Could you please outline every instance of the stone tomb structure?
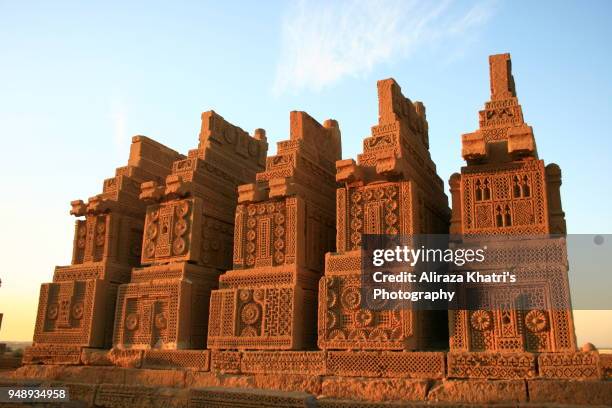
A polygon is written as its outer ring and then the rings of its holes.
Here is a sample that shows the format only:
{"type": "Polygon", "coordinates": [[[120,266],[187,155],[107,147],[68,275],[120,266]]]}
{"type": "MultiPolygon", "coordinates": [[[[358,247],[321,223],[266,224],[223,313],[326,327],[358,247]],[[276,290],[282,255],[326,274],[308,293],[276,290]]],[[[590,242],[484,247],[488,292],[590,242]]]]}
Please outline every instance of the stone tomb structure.
{"type": "Polygon", "coordinates": [[[212,349],[266,349],[287,350],[314,349],[316,342],[316,311],[318,279],[322,276],[324,254],[334,249],[335,227],[335,162],[341,158],[340,130],[336,121],[328,120],[322,125],[304,112],[293,111],[290,116],[290,139],[278,143],[277,154],[267,159],[265,171],[258,173],[256,182],[238,187],[238,206],[236,210],[233,257],[234,269],[221,276],[219,282],[220,289],[214,291],[211,300],[208,347],[212,349]]]}
{"type": "Polygon", "coordinates": [[[71,266],[56,266],[52,283],[44,283],[41,288],[34,337],[34,345],[26,351],[25,361],[51,363],[79,363],[82,347],[110,348],[112,339],[115,304],[119,285],[129,282],[132,268],[139,266],[146,205],[139,197],[141,184],[147,182],[160,182],[171,172],[172,162],[183,157],[178,153],[144,136],[135,136],[132,141],[127,166],[118,168],[114,177],[104,180],[102,193],[90,198],[86,203],[81,200],[72,201],[70,213],[79,218],[76,222],[71,266]]]}
{"type": "Polygon", "coordinates": [[[253,136],[226,121],[213,111],[202,113],[202,123],[198,148],[190,151],[187,157],[173,162],[171,172],[162,183],[152,181],[142,184],[140,199],[147,203],[141,259],[142,267],[133,269],[131,281],[120,286],[118,291],[113,343],[117,349],[153,349],[172,350],[205,348],[210,294],[211,290],[216,288],[219,275],[231,267],[235,209],[237,201],[237,186],[254,181],[257,171],[263,169],[268,146],[264,130],[258,129],[253,136]]]}
{"type": "MultiPolygon", "coordinates": [[[[337,161],[336,179],[341,185],[336,192],[336,209],[337,225],[336,252],[326,255],[325,276],[319,283],[319,321],[318,344],[322,350],[420,350],[430,348],[433,342],[444,340],[446,316],[401,308],[393,310],[389,308],[371,309],[361,293],[361,234],[411,235],[416,234],[447,234],[450,212],[442,181],[438,176],[429,152],[428,125],[425,115],[425,106],[420,102],[412,102],[402,95],[399,85],[392,79],[378,81],[379,123],[372,127],[372,135],[363,141],[363,152],[356,163],[353,159],[337,161]]],[[[347,359],[363,362],[357,354],[353,357],[346,355],[347,359]]]]}
{"type": "Polygon", "coordinates": [[[462,155],[468,164],[450,178],[453,209],[451,233],[457,235],[460,247],[487,247],[485,261],[478,265],[466,264],[455,272],[477,269],[487,273],[514,271],[521,285],[507,286],[475,284],[465,287],[465,292],[458,295],[479,302],[472,310],[451,311],[450,316],[450,341],[449,368],[453,373],[471,376],[522,376],[535,370],[536,353],[540,353],[540,364],[549,366],[551,370],[560,370],[571,361],[583,361],[586,367],[574,369],[591,371],[593,356],[588,353],[577,355],[568,279],[568,264],[565,238],[565,221],[560,198],[561,170],[556,164],[545,165],[539,158],[532,128],[525,123],[516,92],[509,53],[490,56],[491,98],[480,113],[480,127],[476,132],[462,135],[462,155]],[[547,352],[571,352],[565,357],[548,355],[547,352]]]}
{"type": "Polygon", "coordinates": [[[425,404],[539,405],[548,403],[612,405],[612,359],[589,346],[577,351],[569,298],[565,241],[555,235],[566,233],[560,195],[561,174],[558,166],[539,161],[531,128],[524,121],[516,92],[508,53],[490,57],[491,99],[480,114],[480,130],[463,136],[462,153],[468,164],[451,177],[452,216],[430,152],[424,104],[407,99],[393,79],[378,81],[379,117],[357,160],[340,160],[340,130],[335,120],[320,124],[303,112],[291,112],[290,139],[279,143],[277,154],[268,158],[265,131],[257,129],[252,137],[211,111],[203,114],[199,146],[185,157],[143,136],[134,137],[127,166],[118,169],[114,178],[105,181],[103,193],[88,200],[72,202],[72,213],[77,216],[72,266],[57,267],[52,282],[42,286],[33,346],[26,351],[24,363],[9,379],[0,376],[0,385],[49,384],[69,386],[71,398],[96,407],[166,406],[215,407],[301,406],[342,407],[380,406],[357,401],[421,401],[425,404]],[[526,283],[521,297],[514,289],[500,293],[493,288],[469,287],[459,295],[484,302],[480,309],[445,312],[373,308],[370,300],[361,298],[361,255],[363,234],[413,235],[449,233],[449,224],[454,246],[489,246],[483,272],[513,268],[526,283]]]}

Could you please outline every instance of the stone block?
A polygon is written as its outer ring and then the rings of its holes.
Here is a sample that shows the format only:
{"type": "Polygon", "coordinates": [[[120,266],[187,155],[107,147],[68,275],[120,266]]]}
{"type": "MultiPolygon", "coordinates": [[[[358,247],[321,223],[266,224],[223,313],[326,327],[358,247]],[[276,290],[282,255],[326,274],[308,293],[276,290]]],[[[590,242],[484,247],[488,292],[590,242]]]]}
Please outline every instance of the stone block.
{"type": "Polygon", "coordinates": [[[321,394],[330,398],[375,401],[395,401],[399,400],[422,401],[426,399],[429,386],[429,380],[396,378],[390,379],[357,378],[337,377],[324,377],[322,383],[322,387],[321,394]]]}
{"type": "Polygon", "coordinates": [[[144,350],[123,350],[114,348],[108,353],[110,361],[116,366],[127,368],[141,368],[144,350]]]}
{"type": "Polygon", "coordinates": [[[448,378],[479,378],[502,379],[511,379],[532,378],[536,376],[536,358],[535,354],[529,353],[510,353],[488,352],[449,352],[447,355],[448,378]]]}
{"type": "Polygon", "coordinates": [[[80,364],[81,351],[81,347],[77,346],[61,344],[42,344],[29,347],[25,349],[24,355],[22,360],[24,364],[57,364],[76,365],[80,364]]]}
{"type": "Polygon", "coordinates": [[[444,380],[436,383],[430,390],[427,396],[427,400],[435,402],[464,403],[482,403],[486,404],[503,403],[521,403],[527,401],[527,387],[525,381],[519,380],[474,380],[444,380]]]}
{"type": "Polygon", "coordinates": [[[530,403],[551,403],[579,405],[599,405],[612,406],[612,382],[606,381],[587,381],[565,380],[553,380],[536,379],[527,381],[530,403]]]}
{"type": "Polygon", "coordinates": [[[267,374],[272,373],[323,375],[325,372],[326,356],[324,351],[310,351],[306,352],[292,351],[285,352],[281,351],[247,351],[242,353],[241,366],[242,373],[262,373],[267,374]]]}
{"type": "Polygon", "coordinates": [[[551,353],[543,353],[538,356],[538,369],[540,377],[548,378],[569,379],[598,379],[602,378],[602,372],[599,353],[596,351],[579,352],[551,353]]]}
{"type": "Polygon", "coordinates": [[[52,387],[64,387],[68,389],[69,397],[71,402],[77,401],[84,403],[88,407],[93,406],[98,385],[92,384],[69,383],[63,382],[53,382],[49,384],[52,387]]]}
{"type": "Polygon", "coordinates": [[[83,348],[81,352],[81,364],[89,366],[111,366],[114,364],[109,357],[109,350],[88,348],[83,348]]]}
{"type": "Polygon", "coordinates": [[[264,390],[250,390],[227,388],[205,388],[203,389],[192,389],[190,395],[190,408],[223,408],[227,407],[244,408],[277,407],[290,408],[304,407],[305,408],[315,406],[316,401],[313,395],[302,393],[292,393],[264,390]]]}
{"type": "Polygon", "coordinates": [[[327,356],[327,373],[339,376],[380,377],[403,377],[436,379],[444,377],[445,369],[445,358],[444,353],[438,352],[375,352],[353,351],[328,351],[327,356]]]}
{"type": "Polygon", "coordinates": [[[96,394],[95,402],[96,406],[108,408],[143,408],[147,407],[158,408],[187,408],[189,405],[189,391],[166,388],[149,387],[126,385],[115,385],[103,384],[99,388],[96,394]]]}
{"type": "Polygon", "coordinates": [[[185,378],[186,374],[184,370],[163,370],[141,369],[123,369],[125,378],[124,384],[131,385],[136,385],[158,387],[168,387],[181,388],[185,387],[185,378]]]}
{"type": "Polygon", "coordinates": [[[163,369],[174,368],[184,368],[202,371],[208,371],[210,368],[210,350],[148,350],[144,352],[143,363],[143,368],[159,368],[163,369]]]}
{"type": "Polygon", "coordinates": [[[186,374],[185,381],[186,387],[191,388],[219,387],[242,388],[255,388],[255,381],[252,375],[239,375],[222,373],[215,371],[207,372],[187,371],[186,374]]]}
{"type": "Polygon", "coordinates": [[[241,353],[233,351],[221,351],[213,350],[211,353],[211,370],[218,371],[225,373],[239,373],[241,366],[241,353]]]}
{"type": "Polygon", "coordinates": [[[254,388],[275,390],[293,392],[304,392],[316,395],[321,394],[322,380],[321,376],[309,375],[287,374],[256,374],[253,376],[254,384],[254,388]]]}
{"type": "Polygon", "coordinates": [[[479,132],[470,133],[462,135],[462,157],[467,160],[477,160],[483,158],[486,154],[486,144],[483,135],[479,132]]]}

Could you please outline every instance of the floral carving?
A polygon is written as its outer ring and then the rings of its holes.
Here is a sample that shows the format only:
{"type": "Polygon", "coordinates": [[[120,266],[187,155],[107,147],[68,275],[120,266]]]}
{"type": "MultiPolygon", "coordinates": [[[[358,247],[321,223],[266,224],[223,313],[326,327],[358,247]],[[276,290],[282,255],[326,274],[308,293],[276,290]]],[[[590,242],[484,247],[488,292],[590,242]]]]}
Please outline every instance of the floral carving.
{"type": "Polygon", "coordinates": [[[527,329],[534,333],[541,332],[547,329],[548,323],[548,318],[546,312],[539,310],[531,310],[526,314],[525,319],[525,325],[527,329]]]}
{"type": "Polygon", "coordinates": [[[481,310],[476,310],[471,315],[470,322],[472,326],[475,330],[482,331],[489,330],[492,326],[492,316],[489,311],[481,310]]]}
{"type": "Polygon", "coordinates": [[[257,322],[260,316],[260,310],[257,305],[253,303],[249,303],[244,306],[241,313],[241,317],[243,322],[248,325],[253,324],[257,322]]]}
{"type": "Polygon", "coordinates": [[[350,310],[354,310],[360,307],[361,300],[361,296],[360,289],[356,286],[349,286],[342,291],[341,298],[342,306],[350,310]]]}
{"type": "Polygon", "coordinates": [[[363,327],[368,326],[372,323],[373,319],[373,314],[370,310],[366,309],[361,309],[357,311],[356,311],[354,315],[354,321],[356,326],[359,327],[363,327]]]}

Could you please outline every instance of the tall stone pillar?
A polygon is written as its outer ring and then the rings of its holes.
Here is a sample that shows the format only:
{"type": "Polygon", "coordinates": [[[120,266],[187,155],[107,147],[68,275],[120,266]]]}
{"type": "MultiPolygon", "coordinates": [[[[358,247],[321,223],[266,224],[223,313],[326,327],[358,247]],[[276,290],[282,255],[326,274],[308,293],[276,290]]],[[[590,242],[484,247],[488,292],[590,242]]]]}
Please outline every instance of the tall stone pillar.
{"type": "MultiPolygon", "coordinates": [[[[522,377],[535,370],[535,356],[524,352],[558,352],[575,350],[576,344],[570,302],[567,253],[565,239],[551,234],[565,234],[565,221],[559,191],[561,172],[557,165],[546,165],[538,157],[533,129],[525,123],[516,92],[509,53],[490,56],[491,98],[480,113],[479,130],[462,136],[462,155],[468,164],[451,177],[450,184],[453,197],[453,232],[457,234],[458,246],[486,248],[485,261],[476,267],[485,274],[512,270],[520,284],[515,286],[474,284],[462,286],[466,289],[457,296],[479,301],[482,307],[475,310],[459,310],[450,312],[450,340],[449,369],[453,375],[463,376],[522,377]],[[468,355],[461,352],[485,352],[489,353],[468,355]],[[513,371],[507,368],[516,363],[520,367],[513,371]],[[520,353],[514,356],[502,353],[520,353]]],[[[454,271],[460,273],[477,265],[467,265],[454,271]]]]}

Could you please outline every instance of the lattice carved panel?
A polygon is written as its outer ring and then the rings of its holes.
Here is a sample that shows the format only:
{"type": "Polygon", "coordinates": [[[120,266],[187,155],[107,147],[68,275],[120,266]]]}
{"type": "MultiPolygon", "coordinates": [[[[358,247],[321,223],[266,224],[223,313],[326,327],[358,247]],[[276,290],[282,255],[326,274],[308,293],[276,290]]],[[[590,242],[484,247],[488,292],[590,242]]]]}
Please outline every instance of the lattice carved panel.
{"type": "Polygon", "coordinates": [[[321,279],[319,287],[318,344],[321,349],[385,349],[402,350],[407,347],[407,341],[413,334],[414,315],[412,311],[399,308],[390,310],[383,310],[385,301],[362,299],[361,282],[359,272],[347,274],[326,276],[321,279]]]}
{"type": "MultiPolygon", "coordinates": [[[[308,340],[304,328],[311,326],[314,322],[308,322],[308,316],[312,316],[316,310],[314,293],[291,285],[269,287],[259,287],[255,289],[225,289],[212,291],[208,340],[208,347],[214,349],[292,349],[299,348],[308,340]]],[[[315,333],[309,333],[312,338],[315,333]]]]}
{"type": "Polygon", "coordinates": [[[190,302],[193,286],[190,282],[178,280],[156,281],[146,284],[128,284],[120,286],[117,302],[117,310],[115,322],[114,345],[119,348],[154,349],[172,349],[183,348],[190,345],[190,340],[192,321],[190,302]]]}
{"type": "Polygon", "coordinates": [[[483,170],[479,172],[470,171],[462,173],[463,228],[464,234],[513,235],[541,234],[548,233],[548,213],[545,186],[545,176],[543,162],[539,161],[531,161],[523,164],[508,166],[496,169],[483,170]]]}
{"type": "Polygon", "coordinates": [[[101,280],[92,279],[83,281],[72,281],[44,284],[41,287],[38,312],[34,338],[35,343],[43,343],[70,344],[94,347],[102,347],[106,345],[104,333],[104,329],[112,319],[112,309],[109,316],[109,306],[113,305],[117,286],[101,280]]]}
{"type": "Polygon", "coordinates": [[[385,234],[389,235],[406,234],[412,232],[412,203],[410,182],[391,182],[371,185],[362,187],[348,188],[346,194],[337,194],[337,200],[346,199],[346,203],[342,205],[338,204],[338,211],[344,211],[336,216],[341,221],[338,225],[338,246],[347,250],[360,249],[362,234],[385,234]]]}

